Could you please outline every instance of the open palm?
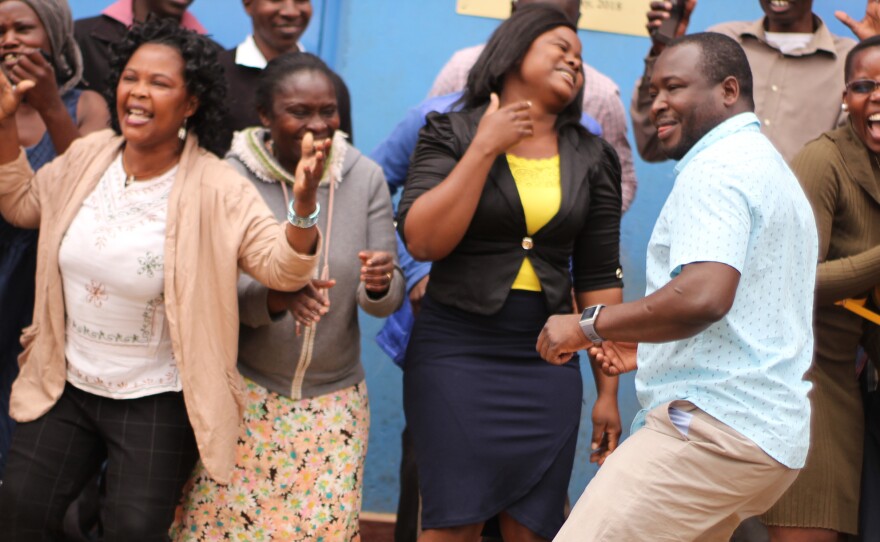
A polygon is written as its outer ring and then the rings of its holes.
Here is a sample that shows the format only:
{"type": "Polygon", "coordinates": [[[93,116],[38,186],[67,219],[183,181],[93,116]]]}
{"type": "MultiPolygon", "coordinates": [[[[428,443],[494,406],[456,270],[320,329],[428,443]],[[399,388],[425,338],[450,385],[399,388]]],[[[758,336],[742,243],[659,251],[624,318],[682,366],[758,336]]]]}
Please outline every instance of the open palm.
{"type": "Polygon", "coordinates": [[[594,358],[599,364],[603,372],[610,376],[617,376],[637,369],[637,355],[638,343],[605,341],[599,345],[594,346],[589,349],[590,356],[594,358]]]}
{"type": "Polygon", "coordinates": [[[835,16],[844,24],[861,40],[880,34],[880,2],[873,0],[868,0],[866,6],[864,18],[860,21],[856,20],[845,12],[841,11],[835,11],[835,16]]]}

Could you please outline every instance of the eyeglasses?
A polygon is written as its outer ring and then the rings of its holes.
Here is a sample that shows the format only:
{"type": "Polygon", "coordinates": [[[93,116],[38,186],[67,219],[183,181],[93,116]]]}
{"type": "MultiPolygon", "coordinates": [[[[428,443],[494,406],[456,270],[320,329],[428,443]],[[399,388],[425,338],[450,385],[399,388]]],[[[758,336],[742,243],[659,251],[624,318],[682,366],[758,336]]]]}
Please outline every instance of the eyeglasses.
{"type": "Polygon", "coordinates": [[[880,86],[880,82],[867,79],[859,80],[848,82],[845,88],[849,91],[856,94],[871,94],[880,86]]]}

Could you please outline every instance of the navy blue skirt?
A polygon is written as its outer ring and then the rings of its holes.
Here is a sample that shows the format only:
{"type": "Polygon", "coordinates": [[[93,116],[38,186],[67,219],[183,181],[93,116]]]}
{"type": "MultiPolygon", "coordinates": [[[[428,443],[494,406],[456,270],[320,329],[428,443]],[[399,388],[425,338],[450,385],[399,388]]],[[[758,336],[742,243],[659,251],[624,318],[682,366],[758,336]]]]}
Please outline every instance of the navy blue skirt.
{"type": "Polygon", "coordinates": [[[539,535],[551,540],[562,525],[565,498],[573,464],[582,403],[582,382],[577,358],[562,367],[545,363],[534,350],[538,335],[549,315],[542,294],[513,290],[499,313],[490,316],[478,315],[441,304],[426,295],[410,337],[404,370],[404,403],[407,425],[414,437],[422,505],[422,528],[427,529],[468,525],[487,521],[503,511],[539,535]]]}

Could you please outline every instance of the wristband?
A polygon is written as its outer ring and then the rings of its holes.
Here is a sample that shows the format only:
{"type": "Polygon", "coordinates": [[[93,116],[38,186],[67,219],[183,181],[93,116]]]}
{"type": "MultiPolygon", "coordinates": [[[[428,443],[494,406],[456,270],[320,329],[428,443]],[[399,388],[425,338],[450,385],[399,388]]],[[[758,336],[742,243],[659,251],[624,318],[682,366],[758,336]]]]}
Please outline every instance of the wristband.
{"type": "Polygon", "coordinates": [[[579,324],[584,335],[595,345],[601,344],[604,340],[595,329],[595,322],[600,312],[605,306],[603,303],[586,308],[583,312],[579,324]]]}
{"type": "Polygon", "coordinates": [[[320,211],[320,204],[316,202],[316,207],[313,213],[306,217],[297,216],[294,210],[294,201],[291,199],[288,208],[287,218],[289,223],[295,227],[305,229],[310,228],[316,225],[320,211]]]}

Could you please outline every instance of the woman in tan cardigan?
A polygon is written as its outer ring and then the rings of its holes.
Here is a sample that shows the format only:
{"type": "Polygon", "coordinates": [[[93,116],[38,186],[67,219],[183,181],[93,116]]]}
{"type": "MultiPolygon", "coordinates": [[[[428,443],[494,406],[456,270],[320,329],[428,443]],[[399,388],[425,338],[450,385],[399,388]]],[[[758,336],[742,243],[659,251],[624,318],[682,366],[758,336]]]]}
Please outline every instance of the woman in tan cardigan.
{"type": "Polygon", "coordinates": [[[834,303],[845,298],[865,297],[880,281],[880,109],[880,38],[871,38],[855,46],[846,59],[846,89],[843,96],[844,108],[849,111],[849,121],[844,127],[828,132],[806,145],[791,164],[812,204],[819,233],[819,258],[815,315],[815,354],[807,379],[814,385],[811,393],[812,413],[810,449],[806,465],[795,482],[764,518],[774,542],[831,542],[844,539],[842,533],[857,534],[864,424],[855,363],[865,323],[861,318],[834,303]]]}
{"type": "Polygon", "coordinates": [[[66,153],[33,174],[19,148],[14,113],[32,83],[24,79],[14,86],[0,75],[0,212],[13,225],[40,228],[34,324],[23,332],[20,375],[13,386],[10,414],[19,422],[0,494],[0,520],[6,540],[32,540],[58,537],[64,509],[106,459],[105,540],[165,540],[179,492],[200,454],[208,473],[221,483],[229,480],[242,411],[241,383],[236,368],[238,314],[236,285],[240,268],[273,289],[292,291],[306,284],[314,271],[318,246],[316,190],[327,142],[304,138],[302,167],[297,170],[287,225],[281,226],[251,184],[211,152],[222,147],[224,86],[213,43],[170,22],[158,21],[134,28],[116,52],[113,128],[75,141],[66,153]]]}

